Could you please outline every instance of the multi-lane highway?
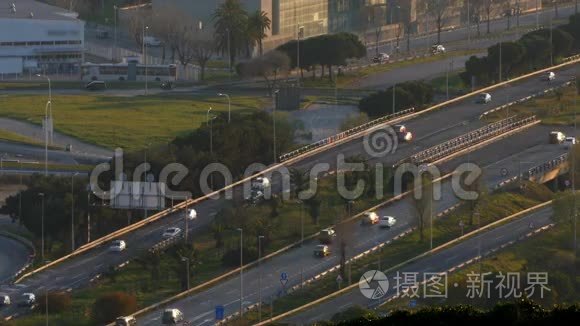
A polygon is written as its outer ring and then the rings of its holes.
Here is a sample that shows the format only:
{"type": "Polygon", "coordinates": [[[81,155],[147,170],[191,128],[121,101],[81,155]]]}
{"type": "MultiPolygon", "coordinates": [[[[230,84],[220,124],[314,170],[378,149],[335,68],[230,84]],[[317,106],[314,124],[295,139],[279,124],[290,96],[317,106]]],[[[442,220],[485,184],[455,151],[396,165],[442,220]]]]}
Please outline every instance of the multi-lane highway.
{"type": "MultiPolygon", "coordinates": [[[[145,249],[160,241],[163,230],[169,226],[179,226],[183,228],[183,212],[181,211],[156,221],[129,233],[122,237],[128,244],[128,250],[115,254],[107,252],[106,246],[89,250],[71,258],[64,262],[27,278],[16,287],[7,289],[12,293],[16,294],[28,291],[34,291],[49,289],[66,289],[86,286],[91,278],[113,265],[117,265],[129,259],[133,258],[145,249]]],[[[489,109],[490,105],[474,104],[473,99],[469,99],[443,109],[415,119],[406,123],[408,127],[417,136],[417,141],[410,144],[400,144],[396,152],[388,157],[372,159],[391,164],[420,150],[437,144],[483,125],[477,118],[480,114],[489,109]]],[[[314,155],[293,165],[305,169],[312,167],[315,163],[328,162],[332,167],[336,166],[336,153],[342,153],[347,156],[359,154],[368,156],[360,139],[336,147],[331,150],[314,155]]],[[[525,81],[491,92],[494,97],[492,105],[499,105],[509,100],[524,97],[549,86],[539,78],[532,78],[525,81]]],[[[208,224],[221,206],[219,200],[206,200],[194,206],[198,213],[198,219],[190,225],[193,232],[208,224]]],[[[574,74],[574,68],[568,68],[558,72],[558,81],[569,80],[574,74]]],[[[279,186],[274,188],[279,191],[279,186]]],[[[4,314],[11,312],[0,312],[4,314]]]]}
{"type": "MultiPolygon", "coordinates": [[[[396,285],[395,277],[404,273],[417,273],[421,276],[425,273],[442,273],[455,266],[478,257],[480,252],[484,254],[489,251],[518,238],[528,233],[551,223],[552,210],[550,206],[514,221],[482,233],[454,246],[435,253],[389,273],[386,275],[392,285],[396,285]],[[532,221],[533,228],[529,228],[532,221]]],[[[322,303],[288,318],[282,322],[295,325],[311,324],[317,321],[330,319],[336,313],[354,305],[367,306],[374,306],[378,304],[377,300],[368,299],[361,294],[360,289],[356,288],[345,294],[322,303]]],[[[397,286],[389,286],[388,292],[379,300],[383,301],[397,294],[397,286]]],[[[453,283],[447,286],[455,286],[453,283]]],[[[467,294],[467,288],[463,289],[467,294]]]]}
{"type": "MultiPolygon", "coordinates": [[[[491,189],[499,183],[517,174],[522,162],[527,162],[527,168],[539,165],[564,153],[566,149],[561,146],[547,144],[547,134],[550,129],[542,126],[537,126],[476,151],[470,155],[455,159],[442,165],[443,173],[453,171],[459,164],[468,160],[479,165],[484,171],[485,185],[491,189]],[[503,169],[509,173],[502,173],[503,169]]],[[[301,248],[293,249],[261,264],[262,275],[260,280],[260,269],[252,268],[244,273],[244,307],[258,302],[260,283],[263,301],[267,301],[281,294],[280,275],[284,271],[288,276],[287,289],[328,269],[339,264],[340,257],[337,243],[331,245],[333,254],[323,259],[313,257],[313,250],[318,241],[314,240],[303,243],[301,248]]],[[[386,230],[377,227],[359,226],[359,221],[348,222],[342,229],[349,230],[347,257],[351,257],[376,245],[392,239],[399,234],[417,224],[415,210],[411,200],[405,199],[382,208],[377,211],[378,216],[393,216],[397,218],[397,224],[390,229],[386,230]]],[[[240,280],[238,275],[207,289],[170,305],[184,312],[186,319],[196,325],[209,324],[213,322],[215,305],[223,305],[227,316],[239,310],[239,302],[240,280]]],[[[451,186],[451,182],[443,182],[441,192],[441,200],[435,202],[434,212],[440,212],[459,202],[451,186]]],[[[157,310],[139,318],[139,323],[145,325],[157,325],[163,310],[157,310]]]]}

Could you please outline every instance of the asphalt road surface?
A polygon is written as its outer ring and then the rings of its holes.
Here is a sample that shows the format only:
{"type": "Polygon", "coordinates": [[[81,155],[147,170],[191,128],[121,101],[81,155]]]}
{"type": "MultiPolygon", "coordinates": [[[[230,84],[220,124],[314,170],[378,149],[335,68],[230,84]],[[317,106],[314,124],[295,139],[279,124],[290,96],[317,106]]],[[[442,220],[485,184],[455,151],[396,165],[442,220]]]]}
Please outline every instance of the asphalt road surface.
{"type": "MultiPolygon", "coordinates": [[[[31,253],[30,248],[24,244],[12,238],[0,235],[0,282],[5,282],[11,280],[15,273],[23,267],[28,261],[29,256],[31,253]]],[[[0,288],[0,294],[3,294],[2,288],[0,288]]]]}
{"type": "MultiPolygon", "coordinates": [[[[4,161],[38,162],[43,166],[45,159],[45,150],[43,147],[18,143],[4,141],[0,141],[0,155],[2,155],[4,161]]],[[[110,156],[98,155],[86,153],[72,152],[63,151],[63,150],[48,149],[47,152],[48,163],[75,165],[81,164],[94,165],[110,160],[110,156]]]]}
{"type": "MultiPolygon", "coordinates": [[[[550,206],[514,221],[468,239],[454,246],[435,253],[401,268],[386,275],[391,285],[385,295],[379,300],[383,301],[397,294],[397,289],[395,279],[398,273],[419,273],[420,277],[425,273],[441,273],[457,265],[478,257],[480,253],[484,254],[488,251],[525,235],[531,231],[530,222],[535,230],[551,223],[552,211],[550,206]]],[[[336,313],[354,305],[369,306],[375,306],[379,303],[377,299],[371,300],[362,295],[360,289],[356,288],[346,294],[329,300],[288,318],[282,322],[294,325],[301,325],[314,323],[315,321],[328,320],[336,313]]],[[[449,288],[456,284],[448,284],[449,288]]],[[[464,288],[466,295],[468,289],[464,288]]]]}
{"type": "MultiPolygon", "coordinates": [[[[27,291],[64,290],[87,286],[91,278],[113,265],[117,265],[135,257],[144,250],[161,241],[161,234],[167,227],[176,226],[183,228],[183,210],[124,235],[123,239],[127,241],[128,249],[121,253],[108,253],[106,246],[93,249],[78,255],[54,267],[25,279],[19,285],[10,288],[11,292],[17,294],[27,291]]],[[[416,152],[483,125],[478,119],[480,114],[496,105],[500,105],[510,99],[521,98],[549,86],[538,78],[534,78],[493,92],[493,102],[488,105],[474,104],[472,98],[410,121],[406,125],[417,136],[417,141],[409,144],[400,144],[394,154],[384,157],[374,158],[371,163],[380,162],[387,164],[392,164],[416,152]]],[[[358,154],[368,157],[360,138],[310,157],[293,165],[299,168],[307,169],[318,163],[328,163],[332,170],[336,164],[337,153],[343,153],[346,157],[358,154]]],[[[190,224],[192,235],[203,226],[209,224],[221,206],[221,200],[206,200],[194,206],[198,214],[197,220],[190,224]]],[[[569,80],[573,75],[573,69],[569,68],[558,72],[558,81],[569,80]]],[[[274,178],[272,187],[275,192],[280,192],[280,181],[274,178]]],[[[235,193],[241,192],[241,187],[237,187],[235,193]]],[[[11,311],[2,311],[0,314],[5,315],[11,311]]],[[[449,202],[441,202],[441,208],[449,202]]],[[[400,225],[405,224],[402,219],[400,225]]]]}
{"type": "MultiPolygon", "coordinates": [[[[491,189],[501,181],[513,177],[513,171],[518,171],[521,162],[531,162],[529,168],[543,163],[567,151],[561,146],[547,144],[547,127],[536,127],[476,151],[470,155],[471,163],[475,162],[482,168],[486,186],[491,189]],[[512,172],[506,175],[501,173],[502,168],[512,172]]],[[[339,264],[340,259],[338,241],[331,245],[332,255],[322,259],[313,256],[313,250],[318,241],[314,240],[305,242],[303,247],[292,250],[262,263],[262,297],[264,301],[281,295],[280,275],[284,272],[288,275],[287,289],[328,269],[339,264]]],[[[378,216],[395,216],[398,223],[387,231],[376,226],[359,226],[360,221],[348,222],[342,229],[349,230],[348,241],[347,259],[391,239],[417,224],[416,213],[411,200],[406,199],[394,203],[377,211],[378,216]]],[[[173,303],[170,307],[180,309],[185,315],[185,319],[195,325],[212,324],[215,305],[224,305],[226,316],[239,311],[240,276],[235,276],[209,289],[173,303]]],[[[258,302],[259,296],[260,270],[255,267],[245,271],[244,278],[244,307],[258,302]]],[[[441,185],[441,199],[436,201],[434,212],[438,213],[459,202],[450,182],[446,181],[441,185]]],[[[159,325],[162,310],[157,310],[139,318],[139,325],[159,325]]],[[[450,170],[463,162],[463,158],[445,164],[442,168],[450,170]]]]}

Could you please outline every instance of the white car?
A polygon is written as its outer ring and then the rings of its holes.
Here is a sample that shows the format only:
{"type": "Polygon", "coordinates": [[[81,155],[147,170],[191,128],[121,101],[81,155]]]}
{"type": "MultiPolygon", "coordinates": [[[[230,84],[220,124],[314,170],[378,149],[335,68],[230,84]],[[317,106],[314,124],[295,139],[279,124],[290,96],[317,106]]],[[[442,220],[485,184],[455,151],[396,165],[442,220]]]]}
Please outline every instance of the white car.
{"type": "Polygon", "coordinates": [[[555,80],[556,76],[554,72],[549,72],[544,76],[544,80],[548,81],[552,81],[555,80]]]}
{"type": "Polygon", "coordinates": [[[379,221],[379,226],[382,228],[389,228],[396,224],[397,221],[396,218],[395,218],[391,216],[382,216],[379,221]]]}
{"type": "Polygon", "coordinates": [[[434,54],[445,53],[446,51],[445,47],[443,45],[439,44],[434,44],[436,45],[432,45],[431,50],[432,54],[434,54]]]}
{"type": "Polygon", "coordinates": [[[481,93],[478,95],[477,102],[480,103],[485,104],[491,102],[491,95],[488,93],[481,93]]]}
{"type": "Polygon", "coordinates": [[[126,249],[126,245],[125,241],[121,240],[114,240],[111,244],[109,248],[109,251],[116,252],[120,252],[126,249]]]}
{"type": "Polygon", "coordinates": [[[150,47],[160,47],[162,42],[154,37],[148,36],[146,36],[143,40],[145,46],[150,47]]]}
{"type": "Polygon", "coordinates": [[[166,229],[163,234],[163,238],[170,238],[175,237],[181,234],[182,230],[179,228],[175,227],[171,227],[171,228],[166,229]]]}
{"type": "Polygon", "coordinates": [[[390,57],[388,54],[384,53],[380,53],[377,55],[372,59],[373,63],[381,63],[388,62],[390,58],[390,57]]]}
{"type": "Polygon", "coordinates": [[[575,144],[576,146],[577,141],[575,137],[566,137],[563,142],[564,147],[570,149],[568,148],[572,148],[575,144]]]}
{"type": "Polygon", "coordinates": [[[21,297],[21,301],[19,302],[19,306],[22,306],[31,307],[36,303],[36,299],[34,294],[32,293],[23,293],[21,297]]]}
{"type": "Polygon", "coordinates": [[[251,181],[251,188],[256,190],[263,191],[270,186],[270,181],[268,178],[264,177],[257,177],[251,181]]]}
{"type": "Polygon", "coordinates": [[[11,301],[10,296],[6,295],[0,295],[0,306],[6,306],[11,304],[11,301]]]}
{"type": "Polygon", "coordinates": [[[365,212],[363,215],[363,219],[361,222],[361,224],[366,225],[371,225],[375,224],[379,222],[379,216],[374,212],[365,212]]]}
{"type": "Polygon", "coordinates": [[[165,325],[170,325],[179,323],[183,321],[184,319],[183,313],[178,309],[165,309],[162,315],[162,324],[165,325]]]}
{"type": "Polygon", "coordinates": [[[193,220],[197,217],[197,213],[195,209],[188,209],[187,217],[189,220],[193,220]]]}

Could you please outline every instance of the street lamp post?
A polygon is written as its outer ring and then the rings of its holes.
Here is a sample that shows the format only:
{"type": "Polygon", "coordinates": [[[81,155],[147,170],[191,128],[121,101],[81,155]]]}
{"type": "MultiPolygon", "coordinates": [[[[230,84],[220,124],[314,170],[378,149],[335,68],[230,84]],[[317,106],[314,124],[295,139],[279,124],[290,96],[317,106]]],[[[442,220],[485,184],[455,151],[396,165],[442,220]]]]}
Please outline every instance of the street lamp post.
{"type": "Polygon", "coordinates": [[[229,95],[224,93],[218,93],[218,96],[226,97],[228,101],[228,123],[230,123],[231,119],[231,100],[229,95]]]}
{"type": "Polygon", "coordinates": [[[75,250],[75,246],[74,225],[74,177],[79,174],[76,171],[71,177],[71,195],[72,193],[71,200],[71,252],[75,250]]]}
{"type": "Polygon", "coordinates": [[[232,71],[232,66],[231,53],[230,36],[230,29],[228,28],[226,28],[227,36],[228,58],[228,62],[230,75],[230,79],[231,79],[232,71]]]}
{"type": "Polygon", "coordinates": [[[261,322],[262,312],[262,307],[261,309],[262,303],[262,287],[261,283],[262,279],[261,258],[261,240],[265,237],[259,234],[258,239],[258,256],[259,254],[258,261],[259,278],[258,283],[258,297],[259,295],[258,302],[259,318],[259,322],[261,322]]]}
{"type": "Polygon", "coordinates": [[[49,121],[52,122],[52,109],[51,102],[52,104],[51,89],[51,81],[49,77],[45,75],[38,74],[35,76],[39,77],[43,77],[46,78],[48,82],[48,86],[49,98],[46,104],[45,109],[44,125],[45,141],[45,176],[49,173],[47,173],[48,139],[48,135],[49,121]]]}
{"type": "Polygon", "coordinates": [[[147,54],[147,47],[145,44],[145,39],[146,31],[148,31],[149,27],[150,26],[144,26],[143,31],[143,49],[144,55],[145,75],[145,95],[147,95],[148,91],[148,73],[147,54]]]}
{"type": "Polygon", "coordinates": [[[90,209],[90,188],[88,188],[87,191],[87,243],[90,243],[91,233],[91,228],[90,209]]]}
{"type": "Polygon", "coordinates": [[[191,289],[190,288],[190,259],[187,257],[181,257],[182,263],[183,261],[186,265],[186,282],[187,290],[191,289]]]}
{"type": "Polygon", "coordinates": [[[45,195],[46,194],[42,193],[37,194],[41,197],[41,258],[43,262],[44,260],[44,252],[45,254],[44,245],[44,203],[45,195]]]}
{"type": "Polygon", "coordinates": [[[236,229],[240,232],[240,303],[239,307],[240,313],[240,320],[242,320],[243,314],[243,229],[241,228],[236,229]]]}
{"type": "Polygon", "coordinates": [[[117,62],[116,61],[117,57],[117,21],[118,11],[118,7],[115,3],[115,5],[113,5],[114,13],[114,47],[112,57],[113,55],[113,61],[117,62]]]}
{"type": "Polygon", "coordinates": [[[277,162],[276,143],[276,119],[275,115],[279,102],[279,89],[274,92],[275,101],[273,109],[272,119],[273,121],[273,149],[274,161],[272,162],[276,163],[277,162]]]}
{"type": "Polygon", "coordinates": [[[298,68],[297,75],[297,86],[300,87],[301,79],[301,73],[302,71],[300,67],[300,40],[303,35],[304,26],[300,26],[298,27],[297,38],[297,70],[298,68]]]}

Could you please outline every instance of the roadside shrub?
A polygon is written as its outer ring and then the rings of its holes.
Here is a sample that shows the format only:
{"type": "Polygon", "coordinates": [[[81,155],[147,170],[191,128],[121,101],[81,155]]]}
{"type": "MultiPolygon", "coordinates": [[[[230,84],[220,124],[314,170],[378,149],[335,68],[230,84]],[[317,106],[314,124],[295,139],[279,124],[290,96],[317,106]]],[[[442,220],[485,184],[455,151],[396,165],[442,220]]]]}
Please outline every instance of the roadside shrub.
{"type": "Polygon", "coordinates": [[[104,295],[97,299],[93,305],[92,310],[92,319],[96,322],[100,324],[111,322],[116,318],[120,316],[130,315],[133,312],[137,310],[137,304],[136,297],[133,295],[121,292],[112,292],[104,295]]]}

